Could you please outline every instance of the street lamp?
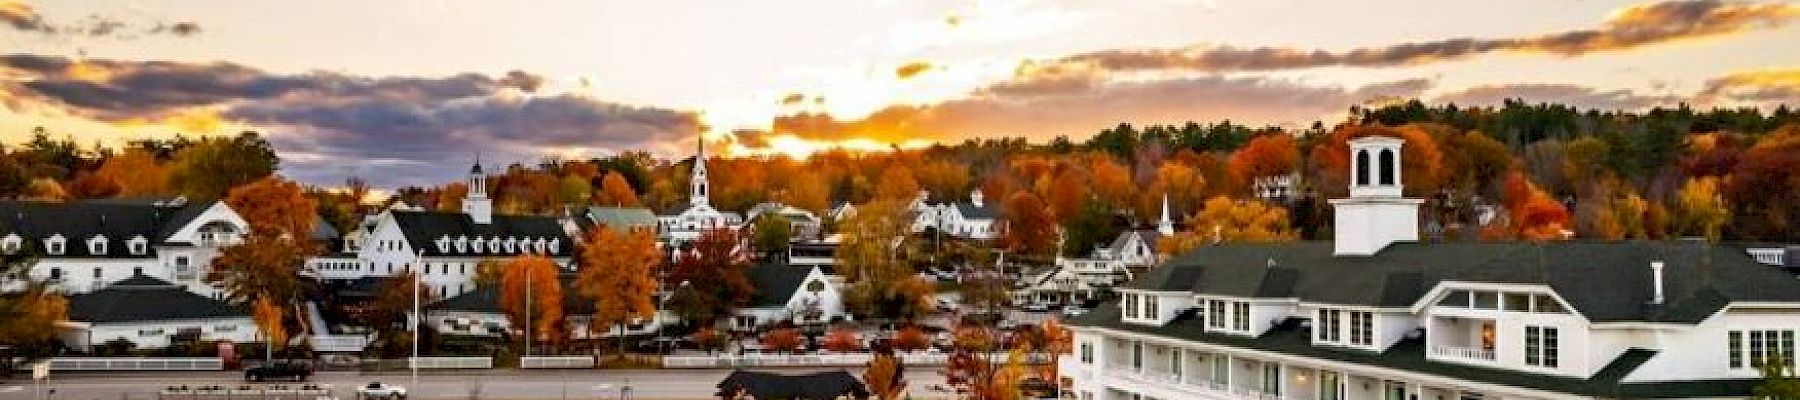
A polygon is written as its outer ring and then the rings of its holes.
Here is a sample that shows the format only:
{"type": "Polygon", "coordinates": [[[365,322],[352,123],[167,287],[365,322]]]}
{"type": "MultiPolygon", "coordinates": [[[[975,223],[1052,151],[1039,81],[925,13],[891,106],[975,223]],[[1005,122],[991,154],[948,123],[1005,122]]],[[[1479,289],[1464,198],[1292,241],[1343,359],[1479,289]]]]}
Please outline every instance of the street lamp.
{"type": "MultiPolygon", "coordinates": [[[[417,267],[411,267],[413,282],[413,312],[409,322],[412,339],[412,351],[409,367],[412,388],[418,389],[418,368],[420,353],[420,323],[422,319],[421,306],[422,275],[417,267]]],[[[417,249],[414,264],[422,265],[423,249],[417,249]]]]}

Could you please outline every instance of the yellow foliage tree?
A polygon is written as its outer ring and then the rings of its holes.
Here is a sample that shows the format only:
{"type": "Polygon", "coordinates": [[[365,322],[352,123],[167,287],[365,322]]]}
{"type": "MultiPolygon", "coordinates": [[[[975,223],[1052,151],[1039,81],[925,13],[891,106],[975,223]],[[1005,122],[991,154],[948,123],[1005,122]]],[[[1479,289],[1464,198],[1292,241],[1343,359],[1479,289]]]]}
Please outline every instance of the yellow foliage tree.
{"type": "Polygon", "coordinates": [[[653,272],[661,262],[662,258],[652,233],[644,230],[634,230],[628,233],[619,233],[612,229],[593,229],[588,233],[580,254],[581,272],[576,284],[582,295],[595,302],[595,313],[589,327],[590,331],[600,332],[616,326],[621,330],[620,357],[624,354],[623,332],[625,324],[653,317],[656,309],[652,299],[658,287],[653,272]]]}
{"type": "Polygon", "coordinates": [[[523,255],[513,257],[502,267],[500,300],[501,307],[515,328],[530,326],[531,332],[528,344],[543,340],[559,342],[564,338],[561,287],[557,277],[557,266],[548,258],[538,255],[523,255]]]}
{"type": "Polygon", "coordinates": [[[299,184],[272,175],[229,190],[224,201],[250,224],[251,231],[258,234],[304,240],[310,238],[317,213],[317,203],[305,194],[303,189],[299,184]]]}
{"type": "Polygon", "coordinates": [[[287,341],[288,334],[284,322],[286,313],[283,305],[276,300],[268,297],[260,297],[252,302],[253,319],[270,348],[283,347],[287,341]]]}
{"type": "Polygon", "coordinates": [[[1731,220],[1730,209],[1720,191],[1720,180],[1716,177],[1701,177],[1687,180],[1676,194],[1677,216],[1677,227],[1679,234],[1701,236],[1715,241],[1720,238],[1722,229],[1731,220]]]}
{"type": "Polygon", "coordinates": [[[878,400],[898,400],[905,390],[905,382],[901,376],[902,364],[898,358],[890,352],[883,352],[875,355],[867,365],[863,375],[863,381],[868,387],[869,392],[878,400]]]}
{"type": "Polygon", "coordinates": [[[120,185],[120,197],[138,197],[166,195],[174,193],[168,186],[169,175],[168,166],[158,162],[154,154],[139,148],[128,148],[121,153],[108,158],[95,173],[120,185]]]}
{"type": "Polygon", "coordinates": [[[620,207],[638,207],[641,203],[635,191],[623,175],[615,171],[606,173],[603,178],[599,192],[594,195],[592,199],[594,205],[620,207]]]}

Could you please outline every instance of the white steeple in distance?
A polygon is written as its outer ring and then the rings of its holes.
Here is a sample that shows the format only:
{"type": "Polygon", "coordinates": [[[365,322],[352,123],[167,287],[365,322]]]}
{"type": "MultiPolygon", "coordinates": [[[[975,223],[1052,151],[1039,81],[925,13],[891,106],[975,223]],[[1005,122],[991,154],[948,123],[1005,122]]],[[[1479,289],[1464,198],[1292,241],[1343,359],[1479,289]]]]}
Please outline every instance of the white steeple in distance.
{"type": "Polygon", "coordinates": [[[1169,204],[1169,197],[1167,193],[1163,193],[1161,208],[1161,215],[1157,229],[1160,234],[1166,236],[1175,234],[1169,204]]]}
{"type": "Polygon", "coordinates": [[[1387,136],[1367,136],[1348,141],[1351,162],[1349,197],[1329,200],[1335,209],[1335,255],[1373,255],[1391,243],[1406,241],[1418,241],[1419,206],[1423,200],[1403,197],[1401,151],[1405,140],[1387,136]]]}
{"type": "Polygon", "coordinates": [[[698,150],[696,154],[694,166],[691,172],[690,189],[690,204],[694,206],[705,206],[710,207],[709,197],[709,185],[707,176],[706,161],[706,156],[704,142],[704,136],[700,135],[697,139],[698,145],[698,150]]]}
{"type": "Polygon", "coordinates": [[[476,160],[470,171],[466,181],[467,191],[462,204],[462,211],[469,216],[474,223],[481,224],[488,224],[492,222],[492,200],[487,196],[486,177],[479,162],[479,155],[477,155],[476,160]]]}

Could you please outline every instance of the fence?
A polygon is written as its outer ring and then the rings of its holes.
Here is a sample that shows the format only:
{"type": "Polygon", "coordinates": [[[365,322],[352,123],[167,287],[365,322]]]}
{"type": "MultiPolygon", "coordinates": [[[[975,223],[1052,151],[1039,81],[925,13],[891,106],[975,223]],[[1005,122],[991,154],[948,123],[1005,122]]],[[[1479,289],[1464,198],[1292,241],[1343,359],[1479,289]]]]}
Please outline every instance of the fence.
{"type": "MultiPolygon", "coordinates": [[[[667,356],[663,358],[664,368],[728,368],[751,367],[809,367],[832,366],[865,366],[874,356],[869,353],[847,353],[843,354],[753,354],[735,355],[727,354],[711,356],[667,356]]],[[[901,353],[897,355],[905,365],[943,365],[948,361],[948,355],[941,353],[901,353]]]]}
{"type": "Polygon", "coordinates": [[[529,356],[520,358],[520,368],[525,369],[568,369],[591,368],[595,367],[595,359],[590,356],[529,356]]]}
{"type": "Polygon", "coordinates": [[[165,400],[313,400],[331,395],[331,388],[327,385],[304,384],[300,385],[212,385],[177,385],[167,386],[157,393],[157,399],[165,400]]]}
{"type": "Polygon", "coordinates": [[[224,370],[223,362],[217,358],[144,358],[122,357],[86,357],[80,358],[64,357],[49,359],[49,368],[54,371],[217,371],[224,370]]]}
{"type": "Polygon", "coordinates": [[[493,368],[493,359],[490,357],[418,357],[410,360],[420,369],[486,369],[493,368]]]}

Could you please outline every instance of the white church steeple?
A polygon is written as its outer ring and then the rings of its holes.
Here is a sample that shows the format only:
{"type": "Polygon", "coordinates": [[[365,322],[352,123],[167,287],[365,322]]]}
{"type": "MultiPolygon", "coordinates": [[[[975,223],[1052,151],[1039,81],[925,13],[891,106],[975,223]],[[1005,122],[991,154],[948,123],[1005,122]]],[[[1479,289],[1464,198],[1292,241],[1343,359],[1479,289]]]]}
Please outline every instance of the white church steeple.
{"type": "Polygon", "coordinates": [[[1387,136],[1368,136],[1350,140],[1349,145],[1351,163],[1349,197],[1329,201],[1335,208],[1334,250],[1336,255],[1373,255],[1392,243],[1419,240],[1418,228],[1420,199],[1403,197],[1401,151],[1405,140],[1387,136]]]}
{"type": "Polygon", "coordinates": [[[492,202],[487,193],[486,177],[480,164],[478,155],[466,181],[467,193],[462,203],[462,209],[471,219],[475,224],[488,224],[492,222],[492,202]]]}
{"type": "Polygon", "coordinates": [[[690,204],[694,206],[706,206],[710,207],[709,194],[709,185],[706,166],[705,140],[702,134],[698,139],[698,150],[695,158],[695,162],[691,172],[690,189],[690,204]]]}
{"type": "Polygon", "coordinates": [[[1161,235],[1168,236],[1175,234],[1170,210],[1168,193],[1164,193],[1162,198],[1161,207],[1161,214],[1157,230],[1161,235]]]}

